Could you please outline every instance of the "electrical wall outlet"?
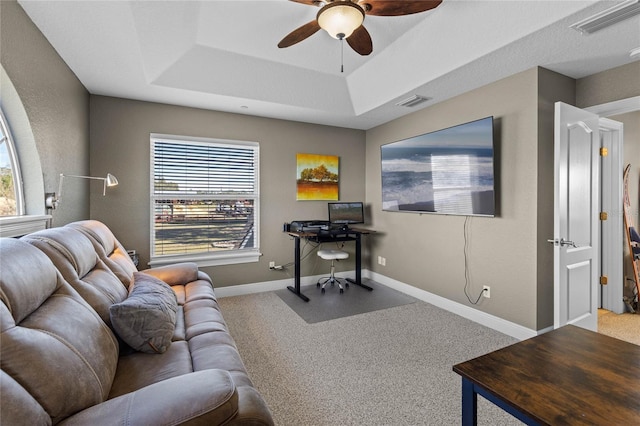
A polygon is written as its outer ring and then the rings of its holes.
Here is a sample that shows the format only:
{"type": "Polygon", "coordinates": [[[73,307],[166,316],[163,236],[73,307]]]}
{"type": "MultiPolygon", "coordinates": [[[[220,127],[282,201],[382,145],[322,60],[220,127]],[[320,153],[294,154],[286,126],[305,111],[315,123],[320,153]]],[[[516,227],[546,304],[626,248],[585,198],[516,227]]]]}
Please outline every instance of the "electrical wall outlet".
{"type": "Polygon", "coordinates": [[[386,258],[382,257],[383,256],[378,256],[378,264],[382,266],[386,266],[386,258]]]}
{"type": "Polygon", "coordinates": [[[490,298],[490,286],[485,286],[487,285],[483,286],[483,296],[486,298],[490,298]]]}
{"type": "Polygon", "coordinates": [[[275,262],[276,261],[270,261],[269,263],[269,267],[270,269],[274,269],[276,265],[275,262]]]}

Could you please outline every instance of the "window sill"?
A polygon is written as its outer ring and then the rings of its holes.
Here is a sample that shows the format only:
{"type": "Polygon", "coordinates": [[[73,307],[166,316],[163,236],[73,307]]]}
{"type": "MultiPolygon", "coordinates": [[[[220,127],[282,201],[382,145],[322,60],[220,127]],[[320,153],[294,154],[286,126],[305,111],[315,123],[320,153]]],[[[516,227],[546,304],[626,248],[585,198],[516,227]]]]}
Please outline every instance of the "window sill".
{"type": "Polygon", "coordinates": [[[259,251],[240,251],[225,253],[221,253],[211,254],[211,253],[196,255],[183,255],[165,256],[153,258],[149,263],[149,267],[155,267],[173,264],[183,262],[194,262],[200,267],[218,266],[257,262],[262,255],[259,251]]]}
{"type": "Polygon", "coordinates": [[[49,215],[24,215],[22,216],[12,216],[0,217],[0,237],[18,237],[47,228],[47,222],[53,217],[49,215]]]}

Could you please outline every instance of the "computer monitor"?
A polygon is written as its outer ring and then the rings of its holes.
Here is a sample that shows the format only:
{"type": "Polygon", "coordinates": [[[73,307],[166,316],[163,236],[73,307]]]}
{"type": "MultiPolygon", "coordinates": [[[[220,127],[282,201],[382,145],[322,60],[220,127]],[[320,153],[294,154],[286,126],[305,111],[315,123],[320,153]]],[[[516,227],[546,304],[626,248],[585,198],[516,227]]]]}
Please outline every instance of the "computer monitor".
{"type": "Polygon", "coordinates": [[[338,225],[347,226],[351,224],[360,224],[364,223],[364,208],[362,202],[332,202],[328,204],[328,217],[331,225],[338,225]]]}

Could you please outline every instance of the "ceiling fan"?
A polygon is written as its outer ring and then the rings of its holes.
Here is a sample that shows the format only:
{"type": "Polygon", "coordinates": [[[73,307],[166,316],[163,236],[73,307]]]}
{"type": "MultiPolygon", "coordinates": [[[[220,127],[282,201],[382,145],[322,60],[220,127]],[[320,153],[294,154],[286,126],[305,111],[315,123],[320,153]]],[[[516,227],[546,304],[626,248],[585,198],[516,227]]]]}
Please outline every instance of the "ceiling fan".
{"type": "Polygon", "coordinates": [[[325,30],[334,38],[341,40],[345,39],[352,49],[361,55],[369,55],[372,51],[372,40],[370,34],[362,24],[366,15],[387,16],[396,16],[407,15],[426,11],[438,7],[443,0],[297,0],[289,0],[294,2],[321,7],[315,20],[307,23],[296,29],[283,38],[278,44],[278,48],[286,48],[306,39],[321,29],[325,30]]]}

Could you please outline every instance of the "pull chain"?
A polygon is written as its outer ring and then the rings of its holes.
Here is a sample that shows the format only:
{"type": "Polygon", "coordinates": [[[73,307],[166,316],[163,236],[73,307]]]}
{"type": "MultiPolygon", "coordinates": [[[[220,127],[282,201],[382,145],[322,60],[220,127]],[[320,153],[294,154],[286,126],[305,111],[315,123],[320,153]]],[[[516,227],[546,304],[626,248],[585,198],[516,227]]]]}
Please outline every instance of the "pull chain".
{"type": "Polygon", "coordinates": [[[337,36],[340,41],[341,47],[341,73],[345,72],[344,71],[344,58],[343,60],[344,52],[344,44],[345,34],[343,33],[338,33],[337,36]]]}
{"type": "Polygon", "coordinates": [[[341,41],[341,73],[345,72],[344,71],[344,38],[342,38],[341,41]]]}

